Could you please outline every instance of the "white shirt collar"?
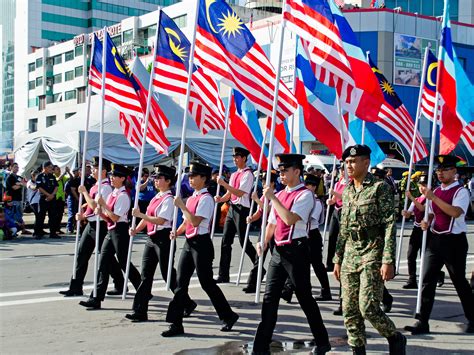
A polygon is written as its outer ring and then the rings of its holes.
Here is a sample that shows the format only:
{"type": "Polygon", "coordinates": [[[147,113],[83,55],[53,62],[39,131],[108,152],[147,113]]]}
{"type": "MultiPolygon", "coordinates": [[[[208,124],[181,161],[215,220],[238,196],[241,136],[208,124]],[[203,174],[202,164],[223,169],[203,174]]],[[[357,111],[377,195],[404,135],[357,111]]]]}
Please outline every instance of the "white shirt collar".
{"type": "Polygon", "coordinates": [[[459,185],[459,182],[457,181],[455,181],[449,185],[445,187],[441,186],[443,185],[440,186],[441,190],[446,191],[444,190],[448,190],[455,186],[459,185]]]}
{"type": "Polygon", "coordinates": [[[202,188],[201,190],[195,191],[193,192],[193,196],[196,196],[204,193],[208,191],[207,188],[202,188]]]}
{"type": "Polygon", "coordinates": [[[170,194],[171,194],[171,190],[168,190],[164,192],[158,192],[158,195],[157,193],[156,198],[159,198],[165,195],[170,194]]]}
{"type": "Polygon", "coordinates": [[[123,186],[117,189],[117,188],[114,189],[113,194],[116,195],[125,190],[125,186],[123,186]]]}
{"type": "Polygon", "coordinates": [[[305,185],[302,183],[301,183],[291,188],[288,187],[288,186],[284,189],[288,192],[291,192],[296,190],[302,187],[303,186],[305,185]]]}

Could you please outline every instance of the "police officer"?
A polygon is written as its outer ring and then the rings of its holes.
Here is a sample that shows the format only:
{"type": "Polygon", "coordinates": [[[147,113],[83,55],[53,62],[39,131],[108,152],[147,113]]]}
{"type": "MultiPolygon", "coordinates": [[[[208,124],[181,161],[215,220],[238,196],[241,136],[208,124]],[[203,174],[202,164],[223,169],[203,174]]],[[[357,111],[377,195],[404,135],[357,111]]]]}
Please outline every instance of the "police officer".
{"type": "MultiPolygon", "coordinates": [[[[250,196],[254,181],[254,177],[251,170],[247,165],[248,156],[250,152],[246,148],[236,147],[233,150],[233,160],[238,170],[231,175],[230,182],[227,184],[223,178],[219,178],[217,182],[227,190],[226,194],[222,197],[216,196],[214,200],[218,203],[230,201],[230,207],[225,221],[222,241],[221,246],[221,253],[217,283],[223,283],[229,282],[229,271],[230,267],[233,241],[237,232],[241,246],[243,246],[244,242],[246,227],[246,219],[249,214],[250,204],[250,196]]],[[[255,249],[251,243],[247,243],[245,252],[252,261],[253,267],[248,278],[247,285],[243,290],[247,293],[255,293],[258,267],[258,260],[255,249]]]]}
{"type": "Polygon", "coordinates": [[[423,220],[420,227],[424,230],[430,229],[431,235],[425,253],[425,260],[426,266],[423,277],[420,314],[416,314],[418,320],[414,326],[408,326],[404,328],[414,334],[425,334],[430,332],[428,321],[433,307],[437,280],[441,268],[445,265],[460,299],[468,324],[466,328],[466,333],[474,333],[474,296],[466,278],[466,263],[468,244],[466,236],[467,228],[465,220],[469,202],[469,192],[455,180],[456,174],[456,164],[459,160],[457,156],[445,155],[440,155],[434,158],[437,163],[436,175],[441,185],[433,190],[423,187],[422,192],[428,201],[427,205],[430,212],[428,221],[423,220]]]}
{"type": "Polygon", "coordinates": [[[239,317],[231,308],[224,295],[213,278],[212,264],[214,256],[214,250],[210,234],[210,230],[214,206],[214,201],[206,187],[210,180],[212,168],[198,162],[192,162],[189,171],[189,182],[194,191],[193,195],[187,199],[186,205],[180,197],[175,198],[175,205],[183,211],[184,221],[176,231],[176,233],[171,232],[170,237],[175,239],[177,235],[185,234],[186,240],[182,250],[178,266],[177,285],[174,296],[169,305],[166,317],[166,321],[171,324],[168,330],[162,332],[162,337],[170,337],[184,334],[184,329],[182,324],[189,284],[191,277],[195,269],[202,288],[210,299],[223,325],[221,331],[227,332],[231,330],[239,317]]]}
{"type": "Polygon", "coordinates": [[[344,323],[348,334],[348,343],[352,348],[354,354],[366,354],[365,348],[366,338],[364,320],[369,320],[374,327],[380,334],[388,339],[390,354],[405,354],[406,348],[406,338],[396,330],[395,325],[380,307],[383,291],[383,282],[394,278],[394,271],[396,240],[396,226],[393,196],[388,185],[378,180],[368,172],[371,149],[364,145],[356,145],[347,148],[343,153],[342,157],[346,164],[348,174],[352,179],[344,190],[342,198],[343,204],[341,212],[340,234],[337,243],[334,259],[334,276],[341,281],[344,323]]]}
{"type": "Polygon", "coordinates": [[[60,238],[57,234],[58,227],[56,223],[54,204],[58,187],[57,181],[54,175],[52,174],[53,170],[53,164],[49,161],[45,161],[42,166],[43,169],[41,173],[36,176],[36,184],[37,188],[40,193],[39,211],[35,220],[34,231],[34,239],[41,239],[44,235],[44,220],[47,212],[48,214],[48,223],[50,231],[50,238],[60,238]]]}
{"type": "Polygon", "coordinates": [[[317,302],[312,296],[310,278],[310,253],[307,229],[311,211],[314,205],[313,193],[306,188],[300,180],[303,170],[302,160],[306,156],[297,154],[276,154],[281,179],[286,188],[275,195],[271,187],[266,187],[263,194],[272,204],[265,236],[263,251],[259,242],[257,246],[259,255],[263,253],[272,238],[274,238],[275,246],[269,265],[261,314],[261,321],[258,326],[253,343],[253,352],[258,353],[269,353],[269,348],[276,323],[280,297],[286,278],[290,276],[298,300],[306,316],[316,343],[315,354],[324,354],[331,349],[326,328],[323,323],[317,302]]]}
{"type": "MultiPolygon", "coordinates": [[[[79,304],[89,309],[100,309],[106,293],[110,271],[116,256],[123,272],[126,271],[128,253],[129,241],[130,236],[128,232],[128,215],[131,203],[130,197],[124,186],[124,182],[130,173],[129,169],[119,164],[112,165],[111,178],[111,183],[114,189],[109,195],[106,202],[102,197],[97,201],[98,205],[95,212],[100,214],[106,220],[108,232],[102,246],[98,272],[97,294],[95,298],[92,293],[90,297],[87,301],[81,301],[79,304]]],[[[140,274],[134,265],[130,262],[129,274],[129,278],[135,288],[138,289],[141,279],[140,274]]]]}
{"type": "MultiPolygon", "coordinates": [[[[134,299],[132,314],[126,314],[126,318],[136,322],[148,321],[148,304],[151,297],[151,293],[154,275],[156,268],[159,262],[162,277],[166,283],[168,272],[168,265],[170,250],[170,235],[174,210],[173,199],[171,188],[176,183],[176,169],[173,167],[168,167],[164,165],[158,165],[154,173],[149,180],[154,182],[154,188],[159,192],[150,200],[146,210],[146,214],[140,212],[140,208],[132,209],[132,215],[141,219],[140,223],[134,229],[130,229],[130,235],[134,236],[145,228],[148,236],[142,258],[141,278],[141,282],[134,299]]],[[[188,295],[186,298],[185,316],[189,316],[196,307],[196,303],[190,300],[188,295]]],[[[176,288],[176,271],[173,267],[170,284],[173,292],[176,288]]]]}
{"type": "MultiPolygon", "coordinates": [[[[96,229],[99,228],[99,252],[102,248],[102,244],[107,233],[107,224],[101,216],[98,226],[97,221],[94,211],[97,206],[96,198],[99,190],[98,182],[88,191],[84,185],[77,188],[79,193],[83,194],[85,202],[85,210],[81,210],[76,216],[76,219],[87,222],[80,239],[78,249],[76,267],[76,279],[71,278],[69,289],[58,292],[66,297],[77,296],[83,295],[83,287],[84,279],[86,275],[90,258],[94,251],[95,245],[96,229]]],[[[124,280],[122,272],[118,263],[115,258],[110,260],[110,273],[114,281],[115,289],[108,292],[107,295],[116,295],[122,293],[124,280]]],[[[111,163],[107,159],[103,159],[102,164],[102,182],[100,190],[102,198],[106,199],[112,192],[112,188],[106,174],[110,169],[111,163]]],[[[99,157],[92,158],[92,175],[97,182],[99,172],[98,169],[99,157]]]]}

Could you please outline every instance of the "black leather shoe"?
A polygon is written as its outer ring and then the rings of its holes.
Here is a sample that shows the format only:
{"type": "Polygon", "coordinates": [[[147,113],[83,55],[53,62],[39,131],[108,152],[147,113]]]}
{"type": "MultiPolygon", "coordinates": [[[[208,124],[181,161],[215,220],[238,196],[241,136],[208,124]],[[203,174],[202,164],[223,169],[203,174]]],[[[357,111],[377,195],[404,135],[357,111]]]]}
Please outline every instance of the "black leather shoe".
{"type": "Polygon", "coordinates": [[[101,308],[101,301],[95,298],[90,298],[86,301],[80,301],[79,304],[80,305],[87,308],[88,310],[99,309],[101,308]]]}
{"type": "Polygon", "coordinates": [[[418,287],[417,282],[408,281],[405,285],[402,286],[403,289],[417,289],[418,287]]]}
{"type": "Polygon", "coordinates": [[[184,334],[184,329],[182,325],[171,324],[168,330],[162,332],[161,335],[164,337],[171,337],[180,335],[184,334]]]}
{"type": "Polygon", "coordinates": [[[254,293],[256,292],[256,285],[249,285],[245,287],[242,290],[243,292],[247,294],[254,293]]]}
{"type": "MultiPolygon", "coordinates": [[[[119,289],[115,288],[113,290],[107,291],[106,295],[107,294],[109,296],[122,295],[123,291],[123,289],[119,289]]],[[[128,293],[128,289],[127,287],[127,291],[128,293]]]]}
{"type": "Polygon", "coordinates": [[[365,346],[360,346],[362,347],[352,347],[352,349],[353,355],[366,355],[366,351],[365,346]]]}
{"type": "Polygon", "coordinates": [[[223,332],[228,332],[232,330],[232,328],[239,318],[239,315],[235,313],[234,312],[230,319],[224,321],[223,327],[220,330],[223,332]]]}
{"type": "Polygon", "coordinates": [[[383,311],[386,313],[390,313],[390,312],[392,308],[393,301],[393,297],[391,295],[389,299],[389,300],[385,302],[383,302],[383,311]]]}
{"type": "Polygon", "coordinates": [[[197,305],[194,301],[190,301],[192,302],[186,307],[185,308],[183,313],[183,317],[190,317],[190,316],[195,309],[196,309],[197,305]]]}
{"type": "Polygon", "coordinates": [[[137,313],[135,312],[131,314],[126,314],[125,317],[133,322],[144,322],[148,321],[148,318],[146,313],[137,313]]]}
{"type": "Polygon", "coordinates": [[[331,345],[329,344],[321,346],[316,346],[312,349],[311,354],[316,355],[323,355],[327,353],[327,352],[331,350],[331,345]]]}
{"type": "Polygon", "coordinates": [[[465,332],[470,334],[474,333],[474,321],[469,321],[466,327],[465,332]]]}
{"type": "Polygon", "coordinates": [[[425,334],[431,333],[430,332],[429,325],[427,322],[417,321],[414,326],[405,326],[404,329],[412,333],[412,335],[425,334]]]}
{"type": "Polygon", "coordinates": [[[65,296],[63,297],[68,297],[81,296],[83,295],[83,291],[76,291],[69,289],[68,290],[60,291],[58,292],[63,295],[65,296]]]}
{"type": "Polygon", "coordinates": [[[388,337],[389,347],[389,354],[392,355],[405,355],[406,353],[406,348],[407,340],[405,336],[399,332],[397,331],[394,335],[389,338],[388,337]]]}
{"type": "Polygon", "coordinates": [[[292,298],[293,294],[293,291],[283,290],[281,294],[281,298],[287,302],[287,303],[291,303],[292,298]]]}
{"type": "Polygon", "coordinates": [[[228,283],[230,282],[229,278],[224,278],[220,276],[216,279],[215,278],[215,282],[218,284],[224,283],[228,283]]]}
{"type": "Polygon", "coordinates": [[[329,293],[325,292],[323,294],[323,292],[319,295],[321,296],[315,297],[316,302],[317,301],[328,301],[332,300],[332,296],[330,292],[329,293]]]}
{"type": "Polygon", "coordinates": [[[442,287],[444,285],[445,279],[445,273],[442,271],[441,271],[438,278],[437,287],[442,287]]]}
{"type": "Polygon", "coordinates": [[[342,307],[338,307],[334,312],[333,310],[333,315],[342,316],[343,314],[342,307]]]}

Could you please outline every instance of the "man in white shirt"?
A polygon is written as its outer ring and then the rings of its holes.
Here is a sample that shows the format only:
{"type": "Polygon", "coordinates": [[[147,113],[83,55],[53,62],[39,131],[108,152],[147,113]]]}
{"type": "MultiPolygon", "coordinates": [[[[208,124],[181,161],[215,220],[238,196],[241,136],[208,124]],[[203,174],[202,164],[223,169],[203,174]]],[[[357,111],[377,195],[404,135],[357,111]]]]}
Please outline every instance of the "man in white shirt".
{"type": "MultiPolygon", "coordinates": [[[[232,245],[237,232],[241,246],[243,246],[245,237],[246,225],[246,219],[249,215],[250,209],[250,195],[254,182],[254,177],[251,169],[247,165],[247,160],[250,153],[247,149],[240,147],[235,147],[233,153],[234,163],[238,170],[232,174],[228,184],[222,177],[217,179],[218,184],[225,188],[227,192],[223,197],[215,196],[216,203],[227,202],[231,204],[225,221],[221,246],[221,253],[217,283],[224,283],[229,282],[229,273],[231,261],[232,245]]],[[[251,243],[247,243],[245,252],[254,264],[247,281],[247,286],[243,290],[247,293],[255,293],[256,285],[258,264],[258,260],[255,249],[251,243]]]]}
{"type": "Polygon", "coordinates": [[[466,263],[468,244],[466,236],[467,228],[465,220],[469,202],[469,192],[455,180],[456,172],[456,164],[460,158],[450,155],[440,155],[434,158],[438,164],[436,173],[441,186],[433,190],[426,188],[422,188],[422,193],[426,198],[428,207],[430,212],[428,221],[423,220],[420,227],[424,230],[430,229],[431,235],[427,244],[425,255],[426,268],[422,280],[421,308],[414,326],[408,326],[404,328],[414,334],[426,334],[430,332],[429,325],[429,319],[433,307],[438,275],[443,266],[446,266],[459,297],[468,323],[466,329],[466,333],[474,333],[474,296],[466,277],[466,263]]]}

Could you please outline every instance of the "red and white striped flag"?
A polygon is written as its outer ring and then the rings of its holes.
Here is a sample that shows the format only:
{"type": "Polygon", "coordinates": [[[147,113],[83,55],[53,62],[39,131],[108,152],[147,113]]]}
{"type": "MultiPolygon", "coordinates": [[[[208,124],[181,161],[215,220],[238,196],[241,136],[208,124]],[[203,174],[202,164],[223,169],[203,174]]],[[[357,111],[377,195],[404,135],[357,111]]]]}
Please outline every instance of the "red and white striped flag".
{"type": "Polygon", "coordinates": [[[119,115],[119,121],[124,135],[130,145],[131,146],[136,149],[138,153],[140,153],[143,134],[141,128],[141,119],[139,119],[135,116],[127,114],[120,112],[119,115]]]}
{"type": "Polygon", "coordinates": [[[474,156],[474,122],[470,122],[464,129],[461,135],[461,138],[472,156],[474,156]]]}

